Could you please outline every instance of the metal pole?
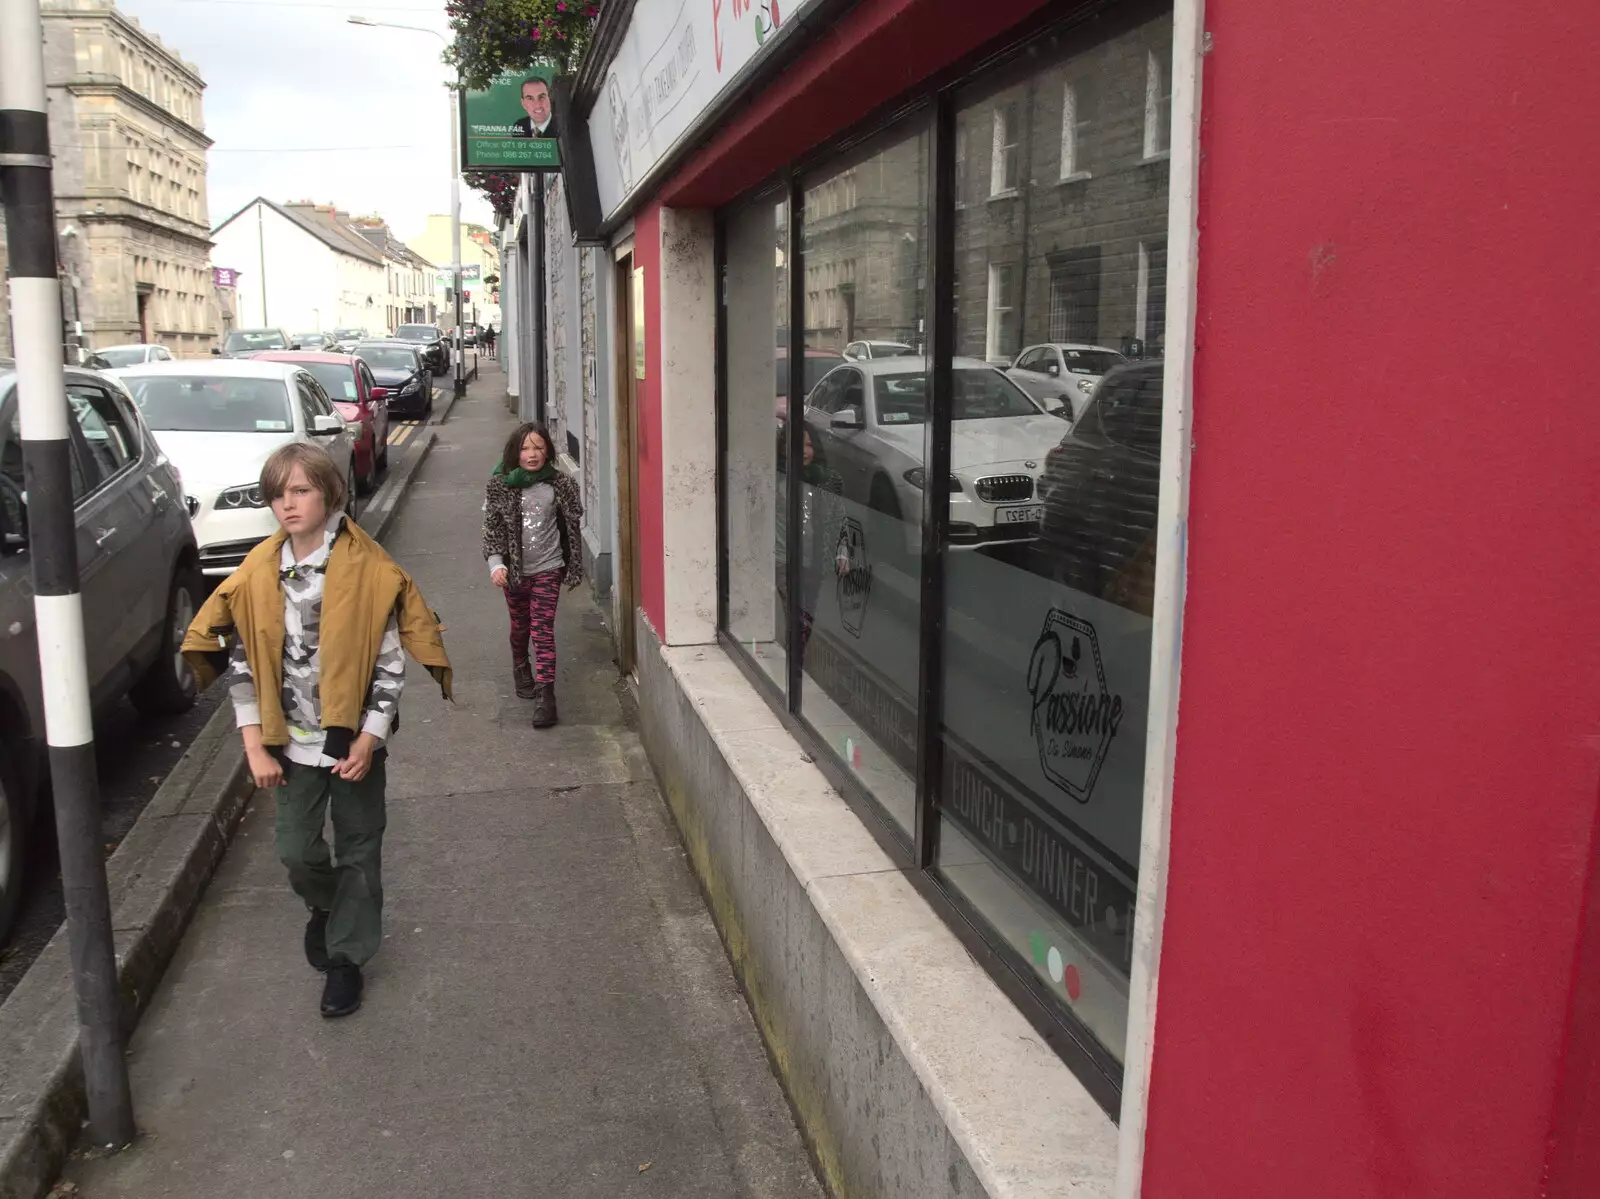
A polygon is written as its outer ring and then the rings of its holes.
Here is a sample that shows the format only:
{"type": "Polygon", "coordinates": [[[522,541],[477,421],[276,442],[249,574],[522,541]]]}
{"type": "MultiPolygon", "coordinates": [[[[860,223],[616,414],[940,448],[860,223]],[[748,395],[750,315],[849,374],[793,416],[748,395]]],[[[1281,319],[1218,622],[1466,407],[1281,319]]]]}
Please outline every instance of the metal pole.
{"type": "Polygon", "coordinates": [[[533,194],[533,255],[534,261],[532,286],[533,296],[533,328],[532,332],[535,385],[535,419],[541,422],[548,421],[546,398],[546,300],[545,191],[543,174],[532,175],[533,194]]]}
{"type": "Polygon", "coordinates": [[[0,192],[3,196],[12,277],[9,285],[15,343],[35,614],[48,747],[91,1138],[97,1145],[121,1147],[132,1141],[136,1133],[124,1051],[124,1031],[109,897],[103,858],[70,469],[69,411],[66,397],[43,52],[43,29],[38,0],[0,0],[0,192]]]}
{"type": "Polygon", "coordinates": [[[462,265],[460,179],[461,158],[459,140],[459,83],[450,88],[452,161],[451,166],[451,193],[453,254],[452,273],[454,288],[454,391],[458,398],[464,395],[466,388],[464,373],[463,334],[462,265]]]}
{"type": "Polygon", "coordinates": [[[269,324],[267,297],[267,279],[265,267],[264,240],[264,203],[258,200],[257,204],[258,226],[258,254],[261,283],[261,297],[263,309],[261,323],[264,327],[269,324]]]}

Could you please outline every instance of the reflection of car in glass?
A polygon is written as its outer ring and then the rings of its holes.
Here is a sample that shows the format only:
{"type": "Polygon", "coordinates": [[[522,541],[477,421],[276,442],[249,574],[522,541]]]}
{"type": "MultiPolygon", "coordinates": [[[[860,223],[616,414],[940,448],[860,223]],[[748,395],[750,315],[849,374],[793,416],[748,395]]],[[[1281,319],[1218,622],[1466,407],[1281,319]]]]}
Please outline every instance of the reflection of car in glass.
{"type": "Polygon", "coordinates": [[[237,362],[151,364],[114,373],[128,389],[160,446],[180,470],[199,549],[201,570],[209,577],[225,577],[235,569],[254,546],[277,530],[277,524],[257,484],[265,459],[281,445],[296,441],[315,442],[328,451],[347,480],[347,512],[356,514],[355,470],[352,439],[344,420],[313,375],[291,363],[251,359],[237,362]]]}
{"type": "MultiPolygon", "coordinates": [[[[177,650],[201,599],[194,535],[184,511],[182,483],[124,392],[94,373],[67,367],[64,379],[73,420],[68,426],[82,611],[86,630],[85,658],[92,700],[97,710],[127,694],[143,712],[167,714],[188,710],[198,695],[193,675],[177,650]]],[[[44,782],[45,730],[30,567],[24,478],[14,374],[11,364],[0,361],[0,631],[0,820],[0,943],[16,914],[35,812],[44,782]]]]}
{"type": "MultiPolygon", "coordinates": [[[[1041,510],[1035,499],[1035,481],[1046,452],[1059,441],[1062,425],[998,370],[977,360],[957,358],[953,364],[949,545],[966,546],[1027,539],[1036,533],[1041,510]]],[[[899,520],[920,523],[923,483],[923,427],[927,411],[928,359],[896,358],[846,364],[829,373],[808,396],[805,417],[823,461],[842,478],[844,497],[899,520]]]]}
{"type": "Polygon", "coordinates": [[[1040,489],[1045,512],[1037,547],[1045,573],[1072,588],[1147,615],[1151,614],[1154,576],[1154,539],[1158,504],[1163,385],[1163,367],[1158,360],[1120,366],[1105,376],[1078,421],[1048,454],[1040,489]]]}
{"type": "Polygon", "coordinates": [[[354,356],[334,353],[271,351],[257,356],[257,360],[287,362],[301,366],[315,377],[346,421],[354,438],[354,455],[358,484],[363,494],[375,490],[380,473],[386,472],[389,424],[386,389],[378,386],[369,365],[354,356]]]}
{"type": "Polygon", "coordinates": [[[391,341],[370,341],[357,345],[355,353],[370,368],[378,385],[385,390],[388,415],[405,419],[424,419],[432,413],[433,375],[425,356],[417,345],[391,341]]]}
{"type": "MultiPolygon", "coordinates": [[[[839,354],[827,351],[807,349],[804,354],[803,377],[805,394],[809,394],[826,374],[843,361],[839,354]]],[[[777,398],[776,411],[780,416],[786,413],[789,387],[788,348],[780,346],[775,351],[775,393],[777,398]]]]}
{"type": "Polygon", "coordinates": [[[221,348],[213,347],[213,354],[226,358],[246,357],[256,352],[267,350],[286,350],[292,348],[290,340],[282,329],[274,328],[234,330],[228,333],[221,348]]]}
{"type": "Polygon", "coordinates": [[[1106,372],[1126,361],[1122,354],[1108,347],[1066,343],[1051,343],[1026,347],[1005,373],[1053,414],[1074,420],[1081,415],[1095,387],[1106,372]]]}
{"type": "Polygon", "coordinates": [[[844,358],[854,361],[862,361],[886,358],[917,356],[917,351],[910,345],[898,342],[865,340],[852,342],[847,345],[843,353],[844,358]]]}
{"type": "Polygon", "coordinates": [[[406,324],[398,327],[392,340],[410,343],[421,350],[426,364],[434,375],[441,376],[448,373],[451,365],[451,352],[445,335],[439,327],[432,325],[406,324]]]}
{"type": "Polygon", "coordinates": [[[96,369],[106,369],[117,368],[150,362],[169,361],[173,359],[171,354],[164,346],[144,344],[128,344],[101,348],[93,351],[93,355],[103,361],[103,366],[96,364],[96,369]]]}

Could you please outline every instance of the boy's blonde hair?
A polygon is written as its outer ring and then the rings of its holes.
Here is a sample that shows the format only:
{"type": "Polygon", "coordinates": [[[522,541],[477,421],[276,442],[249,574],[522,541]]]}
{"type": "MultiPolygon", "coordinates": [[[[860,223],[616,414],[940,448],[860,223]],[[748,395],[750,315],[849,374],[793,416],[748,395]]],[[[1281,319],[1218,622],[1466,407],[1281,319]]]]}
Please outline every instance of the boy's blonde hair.
{"type": "Polygon", "coordinates": [[[262,469],[259,484],[263,500],[269,505],[281,496],[295,467],[299,466],[304,472],[308,482],[321,493],[330,514],[338,511],[343,507],[346,496],[346,483],[333,459],[322,447],[309,443],[298,442],[284,445],[270,455],[262,469]]]}

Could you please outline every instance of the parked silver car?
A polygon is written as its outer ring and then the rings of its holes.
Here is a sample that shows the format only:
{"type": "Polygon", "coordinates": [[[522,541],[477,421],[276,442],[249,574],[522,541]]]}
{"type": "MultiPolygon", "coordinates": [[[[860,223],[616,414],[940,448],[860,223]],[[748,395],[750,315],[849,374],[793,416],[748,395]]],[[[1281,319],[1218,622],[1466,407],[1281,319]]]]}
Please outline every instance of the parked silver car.
{"type": "Polygon", "coordinates": [[[1107,372],[1128,361],[1119,351],[1105,346],[1069,343],[1045,343],[1024,348],[1006,371],[1007,375],[1052,414],[1074,421],[1081,416],[1097,384],[1107,372]]]}
{"type": "MultiPolygon", "coordinates": [[[[198,558],[180,480],[127,395],[117,384],[89,371],[68,367],[65,372],[71,412],[73,487],[87,661],[92,699],[98,708],[128,694],[142,711],[173,714],[192,706],[198,694],[195,680],[178,649],[202,597],[198,558]]],[[[13,363],[0,360],[0,940],[4,939],[18,908],[29,837],[44,775],[46,745],[27,534],[25,485],[13,363]]]]}

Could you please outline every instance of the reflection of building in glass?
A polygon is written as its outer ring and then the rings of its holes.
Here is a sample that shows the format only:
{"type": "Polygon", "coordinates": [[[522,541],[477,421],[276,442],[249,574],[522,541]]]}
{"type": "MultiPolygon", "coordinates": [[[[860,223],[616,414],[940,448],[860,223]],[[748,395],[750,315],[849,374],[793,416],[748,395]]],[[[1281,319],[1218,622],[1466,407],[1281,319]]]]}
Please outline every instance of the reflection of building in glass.
{"type": "Polygon", "coordinates": [[[927,339],[920,325],[928,287],[926,210],[929,170],[929,139],[924,136],[901,140],[809,189],[805,195],[805,239],[806,345],[838,351],[853,340],[885,340],[920,345],[927,339]]]}
{"type": "Polygon", "coordinates": [[[978,357],[1011,359],[1026,345],[1047,341],[1094,344],[1127,350],[1142,342],[1144,356],[1159,355],[1163,344],[1170,123],[1170,16],[1066,61],[962,110],[957,117],[957,353],[978,357]]]}

